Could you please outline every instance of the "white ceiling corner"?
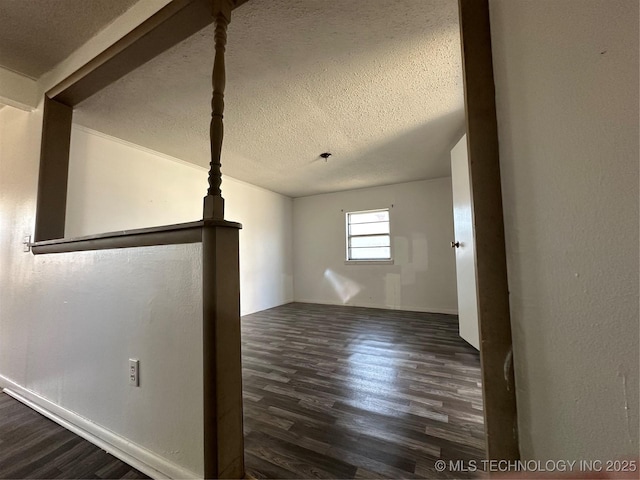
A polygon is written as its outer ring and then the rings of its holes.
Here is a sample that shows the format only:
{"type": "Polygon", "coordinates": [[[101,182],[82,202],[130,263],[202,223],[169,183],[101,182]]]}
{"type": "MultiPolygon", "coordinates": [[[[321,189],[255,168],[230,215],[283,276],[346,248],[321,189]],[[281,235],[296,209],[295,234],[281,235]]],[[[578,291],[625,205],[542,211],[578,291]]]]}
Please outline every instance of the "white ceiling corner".
{"type": "Polygon", "coordinates": [[[70,54],[139,0],[0,0],[0,67],[7,69],[33,79],[37,79],[64,59],[70,54]]]}

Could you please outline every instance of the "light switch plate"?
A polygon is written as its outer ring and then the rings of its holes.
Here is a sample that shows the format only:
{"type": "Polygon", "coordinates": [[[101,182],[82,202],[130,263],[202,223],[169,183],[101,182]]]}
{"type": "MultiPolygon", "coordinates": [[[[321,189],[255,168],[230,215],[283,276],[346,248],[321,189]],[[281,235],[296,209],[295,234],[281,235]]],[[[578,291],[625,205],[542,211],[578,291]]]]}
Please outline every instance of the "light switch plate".
{"type": "Polygon", "coordinates": [[[30,235],[23,237],[23,252],[30,252],[31,250],[31,235],[30,235]]]}

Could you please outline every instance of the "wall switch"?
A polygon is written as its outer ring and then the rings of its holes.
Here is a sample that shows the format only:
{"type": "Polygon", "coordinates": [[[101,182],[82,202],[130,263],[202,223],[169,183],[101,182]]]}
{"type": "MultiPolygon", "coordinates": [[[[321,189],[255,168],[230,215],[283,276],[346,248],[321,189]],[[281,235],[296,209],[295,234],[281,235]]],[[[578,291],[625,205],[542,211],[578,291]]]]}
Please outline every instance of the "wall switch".
{"type": "Polygon", "coordinates": [[[23,241],[23,252],[30,252],[31,250],[31,235],[27,235],[29,236],[24,236],[23,241]]]}
{"type": "Polygon", "coordinates": [[[139,359],[129,359],[129,384],[138,387],[139,385],[139,359]]]}

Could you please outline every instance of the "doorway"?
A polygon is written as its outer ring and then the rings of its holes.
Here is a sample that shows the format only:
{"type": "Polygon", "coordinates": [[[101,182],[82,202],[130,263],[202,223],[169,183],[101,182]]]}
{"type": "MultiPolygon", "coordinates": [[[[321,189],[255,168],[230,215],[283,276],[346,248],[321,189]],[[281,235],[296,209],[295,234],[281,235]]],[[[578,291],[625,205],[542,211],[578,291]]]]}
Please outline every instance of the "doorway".
{"type": "MultiPolygon", "coordinates": [[[[478,298],[480,330],[480,348],[482,359],[482,379],[486,428],[487,454],[489,458],[517,458],[518,454],[514,385],[511,358],[511,339],[501,198],[490,39],[488,1],[460,0],[459,7],[464,71],[466,123],[468,139],[477,259],[478,298]]],[[[51,97],[71,107],[82,100],[75,92],[80,91],[86,97],[104,87],[104,81],[82,71],[63,82],[50,93],[51,97]],[[81,85],[90,86],[89,90],[82,90],[81,85]]],[[[119,70],[113,78],[123,75],[122,70],[133,69],[159,53],[153,45],[147,45],[144,60],[135,59],[114,49],[101,56],[100,71],[119,70]],[[105,61],[119,58],[122,63],[105,61]]],[[[52,182],[58,186],[51,189],[51,196],[60,197],[66,193],[64,188],[59,188],[64,179],[58,174],[51,178],[41,176],[41,194],[52,182]]],[[[206,24],[199,19],[187,28],[185,22],[180,23],[181,30],[172,37],[174,44],[186,38],[185,30],[196,31],[206,24]]],[[[160,16],[153,19],[153,32],[158,34],[174,20],[160,16]]],[[[46,152],[55,150],[58,157],[64,156],[65,145],[43,146],[45,165],[47,160],[46,152]]],[[[39,218],[44,218],[51,208],[38,207],[39,218]]],[[[132,35],[125,42],[129,47],[137,41],[132,35]]],[[[50,131],[54,122],[45,123],[44,132],[50,131]]],[[[57,123],[71,123],[71,117],[58,120],[57,123]]],[[[173,3],[170,10],[178,10],[184,7],[173,3]]],[[[101,79],[113,77],[98,75],[101,79]]]]}

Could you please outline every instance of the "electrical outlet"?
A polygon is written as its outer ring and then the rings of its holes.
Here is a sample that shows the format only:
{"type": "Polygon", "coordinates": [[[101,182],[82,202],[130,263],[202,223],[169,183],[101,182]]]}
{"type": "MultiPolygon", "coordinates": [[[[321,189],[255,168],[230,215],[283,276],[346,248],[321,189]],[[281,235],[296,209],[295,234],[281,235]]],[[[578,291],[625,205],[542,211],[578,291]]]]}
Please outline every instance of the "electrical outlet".
{"type": "Polygon", "coordinates": [[[129,385],[139,387],[139,359],[129,359],[129,385]]]}

